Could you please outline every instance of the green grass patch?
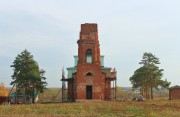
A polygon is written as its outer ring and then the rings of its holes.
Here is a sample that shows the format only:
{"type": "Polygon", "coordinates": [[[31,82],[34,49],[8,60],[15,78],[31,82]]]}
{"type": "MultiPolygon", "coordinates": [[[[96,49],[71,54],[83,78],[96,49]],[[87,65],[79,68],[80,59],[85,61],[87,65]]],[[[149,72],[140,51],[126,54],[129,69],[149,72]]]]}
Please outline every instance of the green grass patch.
{"type": "Polygon", "coordinates": [[[50,103],[40,104],[20,105],[1,105],[0,108],[0,116],[9,116],[26,117],[31,116],[29,117],[43,116],[47,117],[58,116],[67,116],[74,117],[72,116],[85,117],[96,117],[94,116],[101,117],[179,117],[180,115],[180,110],[179,106],[180,104],[180,100],[157,100],[153,101],[149,101],[137,102],[129,101],[125,102],[117,101],[90,101],[67,103],[50,103]]]}

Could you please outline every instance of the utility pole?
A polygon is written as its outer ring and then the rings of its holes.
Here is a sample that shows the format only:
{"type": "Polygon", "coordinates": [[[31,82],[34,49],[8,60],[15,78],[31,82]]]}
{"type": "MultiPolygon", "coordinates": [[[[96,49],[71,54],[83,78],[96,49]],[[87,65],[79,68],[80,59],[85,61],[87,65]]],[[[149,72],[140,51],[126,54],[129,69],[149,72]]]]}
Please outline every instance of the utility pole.
{"type": "Polygon", "coordinates": [[[17,94],[19,93],[17,93],[18,87],[18,75],[20,72],[19,70],[16,75],[16,104],[18,104],[18,98],[17,94]]]}
{"type": "Polygon", "coordinates": [[[65,92],[66,86],[65,82],[65,78],[64,74],[65,76],[64,68],[63,66],[62,73],[62,80],[61,78],[62,82],[62,102],[64,102],[66,97],[65,96],[65,92]]]}

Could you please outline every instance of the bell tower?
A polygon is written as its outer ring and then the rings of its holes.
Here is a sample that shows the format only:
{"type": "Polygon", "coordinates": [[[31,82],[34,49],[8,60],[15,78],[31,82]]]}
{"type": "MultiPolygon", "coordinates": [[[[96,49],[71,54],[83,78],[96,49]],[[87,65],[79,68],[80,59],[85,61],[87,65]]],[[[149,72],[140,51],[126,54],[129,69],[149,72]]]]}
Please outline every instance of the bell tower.
{"type": "Polygon", "coordinates": [[[77,65],[77,72],[75,80],[76,84],[76,98],[79,99],[95,99],[104,98],[104,84],[105,80],[104,77],[105,77],[101,70],[100,53],[99,42],[98,37],[98,33],[97,24],[92,23],[94,24],[84,23],[86,24],[81,24],[81,29],[79,39],[77,42],[78,44],[78,57],[79,59],[77,65]]]}
{"type": "Polygon", "coordinates": [[[81,24],[80,40],[79,38],[78,43],[78,57],[79,59],[78,64],[86,64],[84,63],[90,64],[88,63],[96,64],[100,64],[100,52],[98,36],[97,24],[81,24]]]}
{"type": "Polygon", "coordinates": [[[116,99],[116,72],[115,68],[113,69],[110,67],[105,67],[104,64],[104,56],[100,55],[100,47],[98,37],[98,25],[94,23],[84,23],[86,24],[81,24],[81,28],[80,32],[79,39],[77,42],[78,46],[78,56],[74,56],[75,64],[73,67],[68,67],[67,70],[68,72],[67,79],[62,76],[62,82],[67,82],[67,89],[65,89],[62,84],[62,92],[67,90],[67,96],[66,95],[66,93],[62,93],[63,97],[66,97],[70,101],[95,99],[108,100],[116,99]]]}

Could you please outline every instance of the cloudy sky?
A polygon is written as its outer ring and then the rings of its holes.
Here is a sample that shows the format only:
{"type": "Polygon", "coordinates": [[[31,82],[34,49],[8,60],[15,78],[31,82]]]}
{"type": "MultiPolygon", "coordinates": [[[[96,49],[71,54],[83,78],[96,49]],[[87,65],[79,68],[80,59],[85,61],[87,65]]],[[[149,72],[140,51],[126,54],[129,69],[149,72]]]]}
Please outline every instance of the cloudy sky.
{"type": "Polygon", "coordinates": [[[11,78],[13,71],[10,66],[14,60],[16,56],[26,49],[31,52],[35,59],[38,63],[40,68],[45,69],[48,85],[50,87],[60,87],[61,70],[63,66],[66,68],[74,65],[73,55],[77,55],[77,41],[79,37],[80,24],[87,23],[97,23],[98,25],[101,54],[105,56],[105,66],[111,67],[115,67],[118,72],[118,86],[130,86],[129,77],[132,76],[135,70],[140,67],[139,63],[144,52],[151,52],[159,58],[161,63],[160,68],[164,69],[164,75],[163,79],[166,79],[172,83],[172,85],[180,85],[180,6],[180,0],[90,0],[92,1],[86,0],[0,0],[0,79],[6,86],[10,86],[11,78]]]}

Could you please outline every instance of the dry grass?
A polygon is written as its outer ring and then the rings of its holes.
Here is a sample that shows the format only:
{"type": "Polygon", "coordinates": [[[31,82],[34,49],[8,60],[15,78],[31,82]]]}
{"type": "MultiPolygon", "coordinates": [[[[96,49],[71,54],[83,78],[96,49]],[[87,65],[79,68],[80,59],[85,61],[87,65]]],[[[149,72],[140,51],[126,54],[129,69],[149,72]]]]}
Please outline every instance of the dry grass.
{"type": "Polygon", "coordinates": [[[30,116],[34,117],[39,116],[45,117],[68,116],[72,117],[76,116],[81,117],[87,116],[88,117],[102,117],[100,116],[107,117],[158,117],[179,117],[180,115],[180,100],[156,100],[154,101],[149,101],[137,102],[129,101],[125,102],[115,101],[87,101],[72,103],[66,103],[46,104],[42,104],[22,105],[1,105],[0,108],[0,116],[4,116],[8,117],[12,116],[19,117],[25,117],[30,116]]]}
{"type": "MultiPolygon", "coordinates": [[[[141,102],[125,101],[126,102],[118,101],[84,101],[73,103],[51,103],[43,104],[21,105],[0,105],[0,117],[13,117],[11,116],[18,117],[40,117],[51,117],[64,116],[77,117],[75,116],[82,117],[86,116],[89,117],[102,117],[100,116],[107,117],[160,117],[180,117],[180,100],[161,100],[163,99],[167,99],[168,97],[168,93],[163,93],[165,94],[156,94],[154,95],[155,99],[159,99],[160,100],[146,101],[141,102]]],[[[59,88],[48,88],[44,93],[39,95],[39,102],[49,102],[56,96],[58,91],[59,91],[59,88]]],[[[132,92],[124,92],[119,89],[117,92],[117,96],[118,100],[131,99],[135,96],[139,95],[132,92]]],[[[61,92],[60,92],[55,101],[61,101],[61,92]]]]}

